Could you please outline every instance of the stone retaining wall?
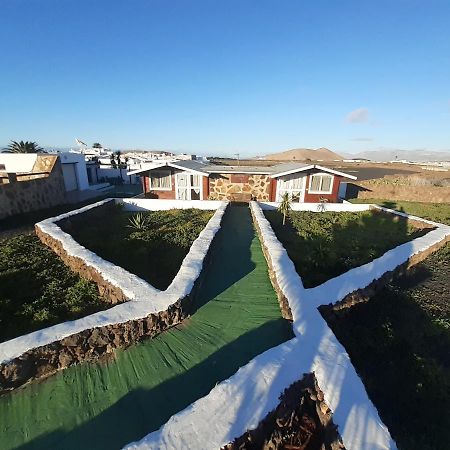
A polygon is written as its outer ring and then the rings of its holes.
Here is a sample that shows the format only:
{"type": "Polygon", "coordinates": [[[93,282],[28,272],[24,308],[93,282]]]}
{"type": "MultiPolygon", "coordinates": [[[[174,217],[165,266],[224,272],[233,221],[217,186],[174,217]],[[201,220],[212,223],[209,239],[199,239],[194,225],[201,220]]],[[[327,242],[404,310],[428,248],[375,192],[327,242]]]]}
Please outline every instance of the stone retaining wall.
{"type": "Polygon", "coordinates": [[[255,429],[248,431],[225,446],[221,450],[251,450],[255,449],[268,450],[281,448],[288,449],[315,449],[340,450],[345,449],[336,427],[333,423],[331,411],[324,401],[324,396],[318,385],[314,374],[304,374],[302,378],[290,386],[281,394],[279,405],[264,418],[255,429]]]}
{"type": "Polygon", "coordinates": [[[375,280],[363,289],[359,289],[347,295],[340,301],[333,304],[321,305],[319,310],[328,323],[332,323],[341,315],[343,311],[351,307],[356,304],[369,301],[379,291],[394,280],[402,277],[414,270],[415,266],[424,260],[430,255],[445,245],[450,241],[450,236],[447,236],[446,238],[432,246],[421,252],[412,256],[408,261],[398,266],[395,270],[386,272],[379,278],[375,280]]]}
{"type": "Polygon", "coordinates": [[[197,279],[190,294],[186,297],[169,306],[167,310],[154,313],[139,319],[88,329],[43,346],[32,349],[24,353],[19,357],[0,365],[0,395],[4,394],[23,385],[33,381],[46,378],[68,367],[82,362],[95,361],[113,356],[115,350],[119,348],[123,349],[143,340],[154,337],[173,326],[179,324],[193,313],[193,299],[202,285],[206,267],[211,263],[211,251],[208,252],[204,260],[202,273],[197,279]]]}
{"type": "MultiPolygon", "coordinates": [[[[77,321],[68,323],[66,328],[59,325],[8,341],[9,349],[16,353],[15,348],[24,346],[19,340],[25,340],[25,347],[30,349],[0,364],[0,395],[10,391],[32,381],[45,378],[72,365],[87,361],[93,361],[113,355],[115,348],[125,348],[144,339],[153,337],[165,330],[181,322],[191,314],[193,299],[201,286],[206,268],[211,259],[211,244],[220,224],[226,205],[225,203],[218,210],[207,226],[209,228],[202,240],[196,240],[192,247],[197,247],[189,263],[190,278],[185,276],[171,294],[161,293],[166,298],[158,299],[158,293],[148,300],[144,294],[150,292],[147,288],[141,289],[139,298],[97,314],[101,324],[84,328],[73,326],[77,321]],[[27,337],[37,333],[36,341],[50,342],[43,345],[30,347],[27,337]],[[130,313],[125,309],[128,304],[131,308],[130,313]],[[197,264],[199,271],[193,270],[197,264]],[[51,341],[47,339],[54,336],[51,341]]],[[[86,264],[81,258],[70,255],[64,249],[62,243],[37,227],[37,232],[42,240],[48,245],[73,269],[85,277],[94,280],[109,298],[112,304],[128,300],[121,290],[109,283],[94,269],[86,264]]],[[[91,209],[84,210],[83,214],[98,214],[102,208],[114,207],[114,201],[96,205],[91,209]]],[[[73,214],[57,223],[67,229],[78,220],[73,214]]],[[[94,314],[78,321],[88,320],[94,314]]],[[[95,323],[97,318],[90,321],[95,323]]]]}
{"type": "MultiPolygon", "coordinates": [[[[35,228],[36,234],[42,242],[54,251],[70,269],[77,273],[84,278],[92,281],[96,283],[100,294],[111,304],[117,304],[130,300],[119,287],[115,286],[105,279],[101,273],[89,265],[81,258],[74,256],[68,254],[64,248],[62,242],[46,233],[36,226],[35,228]]],[[[91,218],[103,214],[105,210],[116,207],[113,199],[111,201],[78,215],[71,216],[56,223],[62,230],[70,234],[71,228],[78,225],[88,217],[91,218]]]]}
{"type": "Polygon", "coordinates": [[[278,283],[277,278],[273,269],[272,263],[271,259],[270,254],[264,243],[259,226],[258,222],[254,215],[253,209],[250,208],[254,225],[258,235],[263,253],[265,257],[268,267],[269,277],[272,285],[277,295],[280,307],[281,313],[283,318],[292,322],[293,318],[291,310],[288,301],[286,297],[283,293],[278,283]]]}
{"type": "Polygon", "coordinates": [[[112,354],[116,348],[125,348],[146,338],[152,338],[167,329],[179,323],[187,316],[185,309],[190,299],[186,298],[177,302],[169,307],[166,311],[155,313],[141,319],[86,330],[50,344],[32,349],[7,363],[0,365],[0,395],[19,387],[29,382],[49,377],[57,372],[75,364],[88,361],[94,361],[112,354]]]}

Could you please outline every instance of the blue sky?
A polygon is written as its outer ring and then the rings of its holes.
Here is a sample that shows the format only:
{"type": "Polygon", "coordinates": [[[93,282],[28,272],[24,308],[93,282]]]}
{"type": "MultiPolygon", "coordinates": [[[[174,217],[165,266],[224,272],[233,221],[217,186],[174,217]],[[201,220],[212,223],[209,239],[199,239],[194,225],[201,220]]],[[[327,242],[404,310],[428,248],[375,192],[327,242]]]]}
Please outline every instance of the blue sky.
{"type": "Polygon", "coordinates": [[[89,143],[98,141],[111,148],[148,148],[195,152],[199,154],[256,155],[298,147],[327,147],[338,152],[355,152],[380,148],[450,150],[450,0],[269,1],[229,0],[224,1],[118,0],[0,0],[0,146],[12,139],[34,140],[44,146],[74,146],[75,136],[89,143]]]}

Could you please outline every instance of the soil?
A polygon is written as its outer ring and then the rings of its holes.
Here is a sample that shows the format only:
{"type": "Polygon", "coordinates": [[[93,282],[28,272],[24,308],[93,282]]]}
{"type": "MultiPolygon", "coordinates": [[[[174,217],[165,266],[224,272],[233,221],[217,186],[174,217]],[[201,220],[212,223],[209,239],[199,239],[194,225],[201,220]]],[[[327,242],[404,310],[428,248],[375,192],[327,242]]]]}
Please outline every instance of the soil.
{"type": "Polygon", "coordinates": [[[336,427],[332,421],[331,412],[323,401],[323,395],[318,387],[314,374],[304,374],[302,379],[294,383],[284,391],[280,398],[280,402],[276,409],[268,414],[260,423],[256,429],[248,431],[221,449],[223,450],[271,450],[275,449],[296,450],[333,450],[344,449],[342,442],[336,427]]]}
{"type": "Polygon", "coordinates": [[[450,400],[450,288],[449,280],[450,266],[450,243],[410,270],[406,276],[391,283],[367,302],[335,312],[334,320],[328,323],[346,349],[355,368],[363,381],[369,396],[377,408],[381,417],[400,449],[441,449],[450,447],[450,416],[447,411],[450,400]]]}

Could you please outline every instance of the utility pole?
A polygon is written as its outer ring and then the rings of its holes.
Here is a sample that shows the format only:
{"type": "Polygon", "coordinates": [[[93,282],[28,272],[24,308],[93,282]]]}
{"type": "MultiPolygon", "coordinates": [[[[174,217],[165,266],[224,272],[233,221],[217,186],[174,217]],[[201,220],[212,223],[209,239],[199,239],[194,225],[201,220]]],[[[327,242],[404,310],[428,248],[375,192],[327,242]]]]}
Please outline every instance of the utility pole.
{"type": "Polygon", "coordinates": [[[237,165],[240,166],[240,159],[239,158],[240,154],[238,153],[236,153],[235,156],[237,156],[237,165]]]}

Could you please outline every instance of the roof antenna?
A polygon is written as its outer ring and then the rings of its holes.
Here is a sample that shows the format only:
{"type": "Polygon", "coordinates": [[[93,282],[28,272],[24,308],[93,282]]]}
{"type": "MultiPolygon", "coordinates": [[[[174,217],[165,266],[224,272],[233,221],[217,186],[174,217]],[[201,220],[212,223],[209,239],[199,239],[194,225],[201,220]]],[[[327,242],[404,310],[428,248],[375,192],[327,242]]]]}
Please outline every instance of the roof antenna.
{"type": "Polygon", "coordinates": [[[77,145],[80,147],[80,151],[83,155],[84,154],[84,150],[88,147],[87,146],[84,142],[77,138],[75,140],[77,145]]]}

